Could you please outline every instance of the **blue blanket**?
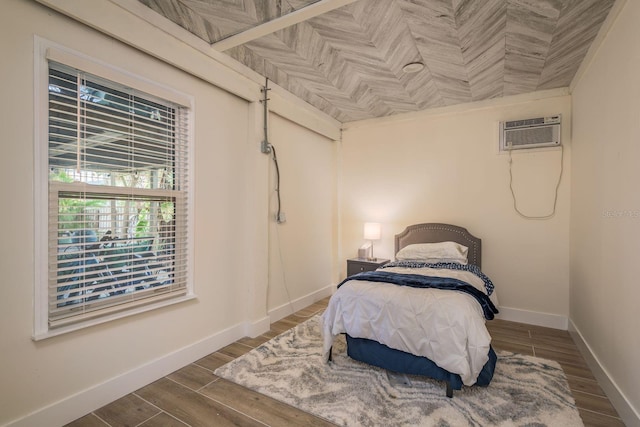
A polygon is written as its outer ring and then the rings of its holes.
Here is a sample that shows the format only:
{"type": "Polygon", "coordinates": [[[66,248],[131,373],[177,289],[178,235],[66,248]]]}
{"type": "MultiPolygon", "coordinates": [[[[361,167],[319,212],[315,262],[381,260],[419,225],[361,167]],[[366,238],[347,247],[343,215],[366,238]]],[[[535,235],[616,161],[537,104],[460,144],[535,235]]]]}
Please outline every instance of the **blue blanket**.
{"type": "Polygon", "coordinates": [[[428,267],[429,268],[454,270],[467,271],[472,273],[483,280],[488,295],[493,294],[494,286],[491,280],[482,272],[478,266],[471,264],[447,263],[448,262],[429,263],[418,261],[394,261],[381,266],[380,269],[395,267],[420,268],[428,267]]]}
{"type": "Polygon", "coordinates": [[[486,294],[466,282],[453,278],[424,276],[416,274],[404,274],[381,271],[368,271],[353,275],[348,277],[338,285],[338,288],[350,280],[359,280],[389,283],[404,286],[419,288],[431,288],[451,290],[467,293],[475,298],[481,306],[483,310],[484,316],[487,320],[493,319],[498,310],[486,294]]]}

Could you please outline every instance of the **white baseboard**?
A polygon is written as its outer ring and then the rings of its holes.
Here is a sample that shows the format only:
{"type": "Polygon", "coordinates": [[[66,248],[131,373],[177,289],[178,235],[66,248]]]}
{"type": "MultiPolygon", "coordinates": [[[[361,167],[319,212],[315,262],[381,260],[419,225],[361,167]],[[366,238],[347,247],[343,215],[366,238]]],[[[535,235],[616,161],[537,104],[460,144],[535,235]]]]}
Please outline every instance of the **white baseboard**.
{"type": "Polygon", "coordinates": [[[257,321],[245,323],[244,336],[254,338],[270,330],[270,317],[267,315],[257,321]]]}
{"type": "Polygon", "coordinates": [[[640,414],[632,405],[623,393],[622,393],[617,385],[595,355],[574,323],[570,320],[569,325],[569,332],[588,365],[596,378],[599,384],[617,411],[620,417],[627,427],[640,427],[640,414]]]}
{"type": "Polygon", "coordinates": [[[9,423],[5,427],[20,427],[64,425],[85,415],[189,364],[217,350],[246,336],[255,337],[269,330],[271,323],[289,315],[293,306],[294,312],[310,305],[326,296],[330,296],[336,285],[332,284],[299,299],[270,311],[269,315],[252,322],[247,322],[236,325],[214,334],[197,342],[154,360],[123,374],[117,376],[31,413],[9,423]]]}
{"type": "Polygon", "coordinates": [[[36,411],[22,418],[11,422],[6,426],[15,427],[46,426],[64,425],[85,415],[183,367],[200,359],[245,336],[246,324],[239,324],[219,332],[188,346],[175,351],[152,361],[132,370],[82,391],[36,411]]]}
{"type": "Polygon", "coordinates": [[[271,320],[271,324],[275,322],[324,298],[332,295],[333,290],[336,288],[336,284],[331,284],[327,286],[309,294],[270,310],[269,310],[268,314],[271,320]]]}
{"type": "Polygon", "coordinates": [[[500,313],[495,318],[505,320],[558,329],[567,330],[568,328],[568,318],[565,316],[553,314],[531,311],[500,306],[499,309],[500,313]]]}
{"type": "Polygon", "coordinates": [[[252,328],[252,325],[238,324],[178,350],[154,360],[134,369],[42,408],[19,419],[10,422],[7,426],[14,427],[48,426],[64,425],[130,393],[191,363],[245,336],[245,331],[252,328]]]}

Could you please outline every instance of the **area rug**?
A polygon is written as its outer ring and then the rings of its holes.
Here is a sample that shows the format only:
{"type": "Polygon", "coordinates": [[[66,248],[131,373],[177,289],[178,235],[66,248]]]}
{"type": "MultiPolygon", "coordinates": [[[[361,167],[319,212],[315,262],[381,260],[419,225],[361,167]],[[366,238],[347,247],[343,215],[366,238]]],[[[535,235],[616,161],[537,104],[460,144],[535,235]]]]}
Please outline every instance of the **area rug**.
{"type": "Polygon", "coordinates": [[[333,362],[325,363],[322,358],[322,344],[320,332],[320,318],[316,316],[260,346],[216,370],[216,375],[341,426],[578,426],[583,426],[563,371],[557,362],[508,352],[497,352],[498,360],[493,380],[487,388],[467,387],[455,392],[452,399],[446,397],[444,383],[415,376],[389,375],[387,371],[353,360],[346,355],[346,346],[343,336],[336,340],[333,350],[333,362]]]}

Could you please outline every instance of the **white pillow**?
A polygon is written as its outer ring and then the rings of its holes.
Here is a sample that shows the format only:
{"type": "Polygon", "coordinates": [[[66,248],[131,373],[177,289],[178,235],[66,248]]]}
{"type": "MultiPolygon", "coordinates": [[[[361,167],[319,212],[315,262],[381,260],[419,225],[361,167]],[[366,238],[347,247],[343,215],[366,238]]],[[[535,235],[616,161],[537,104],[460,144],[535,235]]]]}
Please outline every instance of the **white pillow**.
{"type": "Polygon", "coordinates": [[[447,241],[447,242],[412,244],[401,249],[396,255],[396,260],[406,260],[426,262],[430,263],[443,262],[450,262],[462,264],[467,264],[468,247],[462,245],[455,242],[447,241]]]}

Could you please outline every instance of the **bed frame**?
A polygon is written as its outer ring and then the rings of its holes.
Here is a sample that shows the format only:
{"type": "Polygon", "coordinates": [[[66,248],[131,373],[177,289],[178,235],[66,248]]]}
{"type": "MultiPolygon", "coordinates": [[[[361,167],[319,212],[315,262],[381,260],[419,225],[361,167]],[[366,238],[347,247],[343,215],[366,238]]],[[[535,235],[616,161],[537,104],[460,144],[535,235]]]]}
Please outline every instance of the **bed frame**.
{"type": "Polygon", "coordinates": [[[403,232],[395,236],[395,254],[401,249],[411,244],[422,243],[434,243],[447,241],[451,241],[459,243],[469,248],[468,253],[468,262],[481,268],[481,239],[474,236],[465,228],[453,225],[438,223],[425,223],[408,226],[403,232]]]}
{"type": "MultiPolygon", "coordinates": [[[[462,381],[459,375],[451,373],[439,367],[429,359],[390,348],[385,345],[372,340],[350,337],[347,333],[347,353],[351,358],[392,371],[412,375],[421,375],[446,382],[446,396],[452,398],[454,389],[462,389],[462,381]]],[[[395,252],[410,244],[421,243],[433,243],[447,241],[457,242],[469,248],[468,253],[468,262],[481,268],[481,239],[474,236],[462,227],[439,223],[424,223],[409,226],[402,232],[395,236],[395,252]]],[[[487,386],[492,378],[497,358],[494,350],[490,347],[489,360],[485,365],[478,378],[476,384],[480,386],[487,386]]]]}

